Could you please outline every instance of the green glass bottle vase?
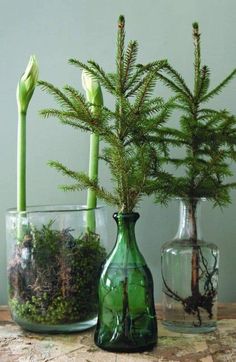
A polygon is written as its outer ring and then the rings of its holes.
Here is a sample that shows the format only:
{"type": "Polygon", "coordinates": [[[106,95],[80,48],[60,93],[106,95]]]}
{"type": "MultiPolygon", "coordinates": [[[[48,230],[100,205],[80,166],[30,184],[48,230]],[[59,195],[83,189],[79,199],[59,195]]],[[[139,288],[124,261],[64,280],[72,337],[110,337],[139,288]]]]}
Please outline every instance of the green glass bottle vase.
{"type": "Polygon", "coordinates": [[[99,299],[98,320],[97,327],[95,333],[95,341],[96,345],[103,349],[115,352],[134,352],[148,350],[152,349],[156,345],[157,339],[157,325],[153,293],[153,281],[151,273],[147,266],[144,258],[140,252],[137,245],[135,235],[135,223],[139,217],[139,213],[122,214],[124,213],[115,213],[113,216],[117,224],[118,230],[116,244],[104,263],[102,268],[98,292],[99,299]]]}

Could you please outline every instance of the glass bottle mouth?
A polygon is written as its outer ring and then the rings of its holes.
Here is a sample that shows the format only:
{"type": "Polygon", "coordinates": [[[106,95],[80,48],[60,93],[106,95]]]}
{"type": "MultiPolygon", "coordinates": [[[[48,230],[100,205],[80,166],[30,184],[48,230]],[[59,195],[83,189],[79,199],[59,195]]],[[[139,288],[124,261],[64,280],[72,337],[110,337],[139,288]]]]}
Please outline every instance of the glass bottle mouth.
{"type": "Polygon", "coordinates": [[[124,221],[134,221],[134,222],[138,220],[140,216],[139,213],[135,212],[129,213],[122,213],[116,212],[113,214],[113,218],[117,221],[121,220],[124,221]]]}

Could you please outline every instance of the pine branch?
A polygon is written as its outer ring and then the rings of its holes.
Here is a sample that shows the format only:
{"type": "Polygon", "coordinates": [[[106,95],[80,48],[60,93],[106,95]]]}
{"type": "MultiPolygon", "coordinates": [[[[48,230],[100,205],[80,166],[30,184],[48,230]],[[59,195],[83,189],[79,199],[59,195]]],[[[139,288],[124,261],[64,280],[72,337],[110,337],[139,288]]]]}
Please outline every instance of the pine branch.
{"type": "Polygon", "coordinates": [[[126,95],[127,98],[135,95],[138,90],[139,90],[143,83],[143,77],[144,79],[146,73],[155,73],[155,74],[166,66],[167,62],[166,60],[161,60],[151,63],[150,63],[144,66],[140,64],[136,66],[137,70],[129,82],[126,88],[126,90],[130,90],[129,91],[126,95]]]}
{"type": "Polygon", "coordinates": [[[67,111],[62,111],[55,109],[43,109],[45,110],[41,110],[39,113],[43,118],[47,118],[52,117],[57,118],[64,124],[70,125],[76,128],[78,128],[85,131],[91,131],[91,128],[83,125],[82,126],[81,122],[78,122],[78,116],[76,113],[67,111]]]}
{"type": "Polygon", "coordinates": [[[85,95],[80,94],[76,89],[68,85],[64,87],[65,92],[71,100],[71,102],[77,110],[78,114],[84,114],[84,118],[89,119],[93,119],[93,116],[89,106],[84,96],[85,95]]]}
{"type": "Polygon", "coordinates": [[[193,99],[193,96],[184,79],[172,66],[167,63],[165,67],[164,68],[165,72],[172,77],[172,78],[175,82],[175,86],[176,84],[179,88],[180,89],[191,98],[193,99]]]}
{"type": "Polygon", "coordinates": [[[203,66],[203,68],[201,70],[199,85],[198,89],[197,98],[200,99],[207,93],[209,87],[210,81],[210,72],[208,67],[207,66],[203,66]]]}
{"type": "MultiPolygon", "coordinates": [[[[114,185],[113,190],[109,192],[99,185],[97,180],[93,180],[83,173],[73,171],[58,162],[50,162],[51,167],[74,180],[74,184],[62,186],[64,190],[82,190],[88,188],[96,193],[97,197],[110,204],[118,206],[118,212],[133,212],[144,194],[149,194],[155,191],[159,194],[160,199],[164,199],[168,192],[166,175],[163,169],[163,163],[169,152],[169,145],[178,143],[179,139],[163,126],[172,112],[173,99],[166,103],[159,97],[153,97],[154,88],[160,71],[166,66],[167,62],[162,60],[147,64],[143,66],[136,64],[138,45],[136,41],[130,41],[125,50],[125,21],[122,15],[118,22],[117,47],[115,63],[116,67],[113,73],[108,73],[98,64],[91,59],[85,64],[79,60],[70,59],[69,63],[74,65],[85,71],[112,95],[115,105],[113,110],[104,106],[99,108],[97,112],[91,112],[91,106],[93,110],[96,105],[88,103],[83,95],[76,89],[68,85],[64,87],[62,91],[47,83],[41,84],[47,92],[53,95],[59,103],[58,109],[49,108],[40,112],[45,117],[57,117],[61,123],[86,131],[92,131],[105,143],[100,156],[108,165],[114,185]],[[154,167],[159,178],[158,182],[151,182],[151,174],[154,167]]],[[[182,88],[187,89],[183,84],[183,80],[176,75],[181,84],[182,88]]]]}
{"type": "Polygon", "coordinates": [[[175,84],[173,80],[170,79],[162,74],[158,72],[157,75],[160,80],[169,88],[176,93],[181,100],[183,99],[185,100],[187,105],[189,104],[189,98],[187,93],[176,84],[175,84]]]}
{"type": "MultiPolygon", "coordinates": [[[[210,69],[206,66],[201,67],[200,34],[198,24],[194,22],[193,27],[194,51],[194,95],[192,95],[182,76],[172,67],[167,65],[163,71],[158,73],[158,78],[168,87],[173,91],[177,98],[173,103],[173,107],[182,113],[179,118],[179,129],[174,129],[162,128],[163,132],[163,140],[159,139],[160,144],[171,144],[175,147],[182,149],[182,156],[178,157],[167,151],[163,162],[172,164],[181,170],[184,176],[172,178],[169,192],[176,196],[184,196],[190,199],[197,197],[205,197],[213,201],[218,205],[226,205],[230,200],[229,192],[231,187],[234,187],[234,183],[227,183],[226,178],[232,176],[231,166],[231,162],[236,160],[236,151],[235,147],[236,143],[236,118],[226,111],[220,111],[202,107],[202,104],[220,93],[223,89],[236,74],[236,69],[216,87],[212,91],[208,92],[210,83],[210,69]]],[[[157,138],[160,137],[161,131],[159,130],[157,138]]],[[[149,138],[152,143],[154,141],[149,138]]]]}
{"type": "Polygon", "coordinates": [[[234,77],[236,74],[236,69],[234,69],[221,83],[206,95],[205,96],[201,98],[201,102],[206,102],[208,101],[215,96],[221,93],[221,92],[228,84],[234,77]]]}
{"type": "Polygon", "coordinates": [[[143,80],[142,85],[141,85],[138,93],[137,93],[135,102],[134,107],[134,112],[136,113],[140,112],[141,107],[143,106],[145,102],[148,98],[152,92],[155,86],[156,77],[154,73],[150,73],[146,75],[146,76],[143,80]]]}
{"type": "Polygon", "coordinates": [[[69,110],[74,109],[72,110],[76,111],[73,104],[68,97],[67,98],[63,92],[62,92],[56,87],[52,84],[41,80],[36,83],[41,87],[41,89],[52,95],[59,104],[64,108],[64,107],[69,110]]]}
{"type": "Polygon", "coordinates": [[[88,177],[86,173],[80,172],[76,172],[71,170],[59,162],[57,161],[49,161],[49,166],[54,168],[65,176],[71,178],[77,182],[73,185],[63,185],[59,187],[66,191],[71,191],[80,190],[78,191],[84,190],[89,188],[92,190],[96,192],[97,197],[103,200],[107,203],[113,205],[117,205],[118,201],[111,193],[107,191],[102,187],[99,186],[96,180],[93,180],[88,177]]]}
{"type": "Polygon", "coordinates": [[[97,74],[96,78],[98,78],[100,75],[100,79],[101,85],[102,83],[104,87],[111,92],[115,91],[114,90],[114,87],[110,79],[109,75],[106,74],[104,70],[103,70],[101,66],[94,61],[92,60],[89,60],[87,63],[93,71],[94,69],[95,74],[97,74]]]}
{"type": "Polygon", "coordinates": [[[124,70],[125,88],[130,79],[134,69],[137,56],[138,49],[138,45],[136,41],[132,41],[130,42],[129,43],[126,52],[124,60],[124,70]]]}
{"type": "Polygon", "coordinates": [[[138,68],[134,73],[131,78],[127,83],[125,89],[125,91],[129,90],[128,94],[127,95],[126,94],[127,98],[132,96],[136,94],[134,93],[140,88],[141,84],[142,75],[144,74],[144,70],[140,68],[138,68]]]}
{"type": "Polygon", "coordinates": [[[74,59],[69,59],[69,63],[78,67],[83,70],[85,70],[92,76],[99,81],[100,84],[109,92],[113,94],[115,93],[115,89],[109,78],[105,76],[105,78],[103,70],[95,63],[96,62],[90,61],[90,66],[85,64],[78,60],[74,59]]]}

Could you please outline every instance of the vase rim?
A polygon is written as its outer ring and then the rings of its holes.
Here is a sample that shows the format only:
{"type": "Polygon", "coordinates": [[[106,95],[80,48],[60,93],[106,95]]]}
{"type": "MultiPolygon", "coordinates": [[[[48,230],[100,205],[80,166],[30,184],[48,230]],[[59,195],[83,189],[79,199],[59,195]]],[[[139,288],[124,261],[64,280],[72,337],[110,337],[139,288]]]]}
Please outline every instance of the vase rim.
{"type": "Polygon", "coordinates": [[[113,215],[114,220],[115,219],[118,219],[120,217],[124,219],[135,218],[137,220],[140,216],[141,215],[137,212],[124,213],[120,212],[115,212],[113,215]]]}
{"type": "Polygon", "coordinates": [[[87,205],[77,204],[55,204],[53,205],[49,204],[47,205],[31,205],[27,207],[25,211],[21,211],[19,213],[16,208],[10,208],[5,211],[7,212],[5,213],[14,215],[18,214],[22,214],[43,213],[47,213],[62,212],[60,213],[67,212],[81,212],[95,210],[102,210],[107,206],[103,205],[99,205],[94,208],[88,208],[87,205]]]}

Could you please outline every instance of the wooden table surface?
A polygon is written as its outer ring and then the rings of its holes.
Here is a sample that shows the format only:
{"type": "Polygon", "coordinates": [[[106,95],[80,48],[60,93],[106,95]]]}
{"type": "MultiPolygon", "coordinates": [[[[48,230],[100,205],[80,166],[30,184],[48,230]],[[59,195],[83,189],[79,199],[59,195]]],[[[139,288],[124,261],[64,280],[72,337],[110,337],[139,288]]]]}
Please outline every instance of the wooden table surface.
{"type": "MultiPolygon", "coordinates": [[[[25,332],[11,320],[7,307],[0,307],[0,362],[45,362],[49,361],[58,362],[149,362],[193,362],[197,361],[204,362],[213,362],[217,361],[230,362],[236,362],[236,303],[232,304],[223,304],[219,305],[219,316],[218,329],[213,333],[190,335],[171,332],[166,329],[158,322],[159,334],[158,345],[153,351],[149,352],[128,354],[124,353],[117,354],[103,351],[96,347],[93,342],[93,329],[81,333],[71,334],[45,335],[25,332]]],[[[161,313],[160,306],[156,306],[159,318],[161,317],[161,313]]]]}

